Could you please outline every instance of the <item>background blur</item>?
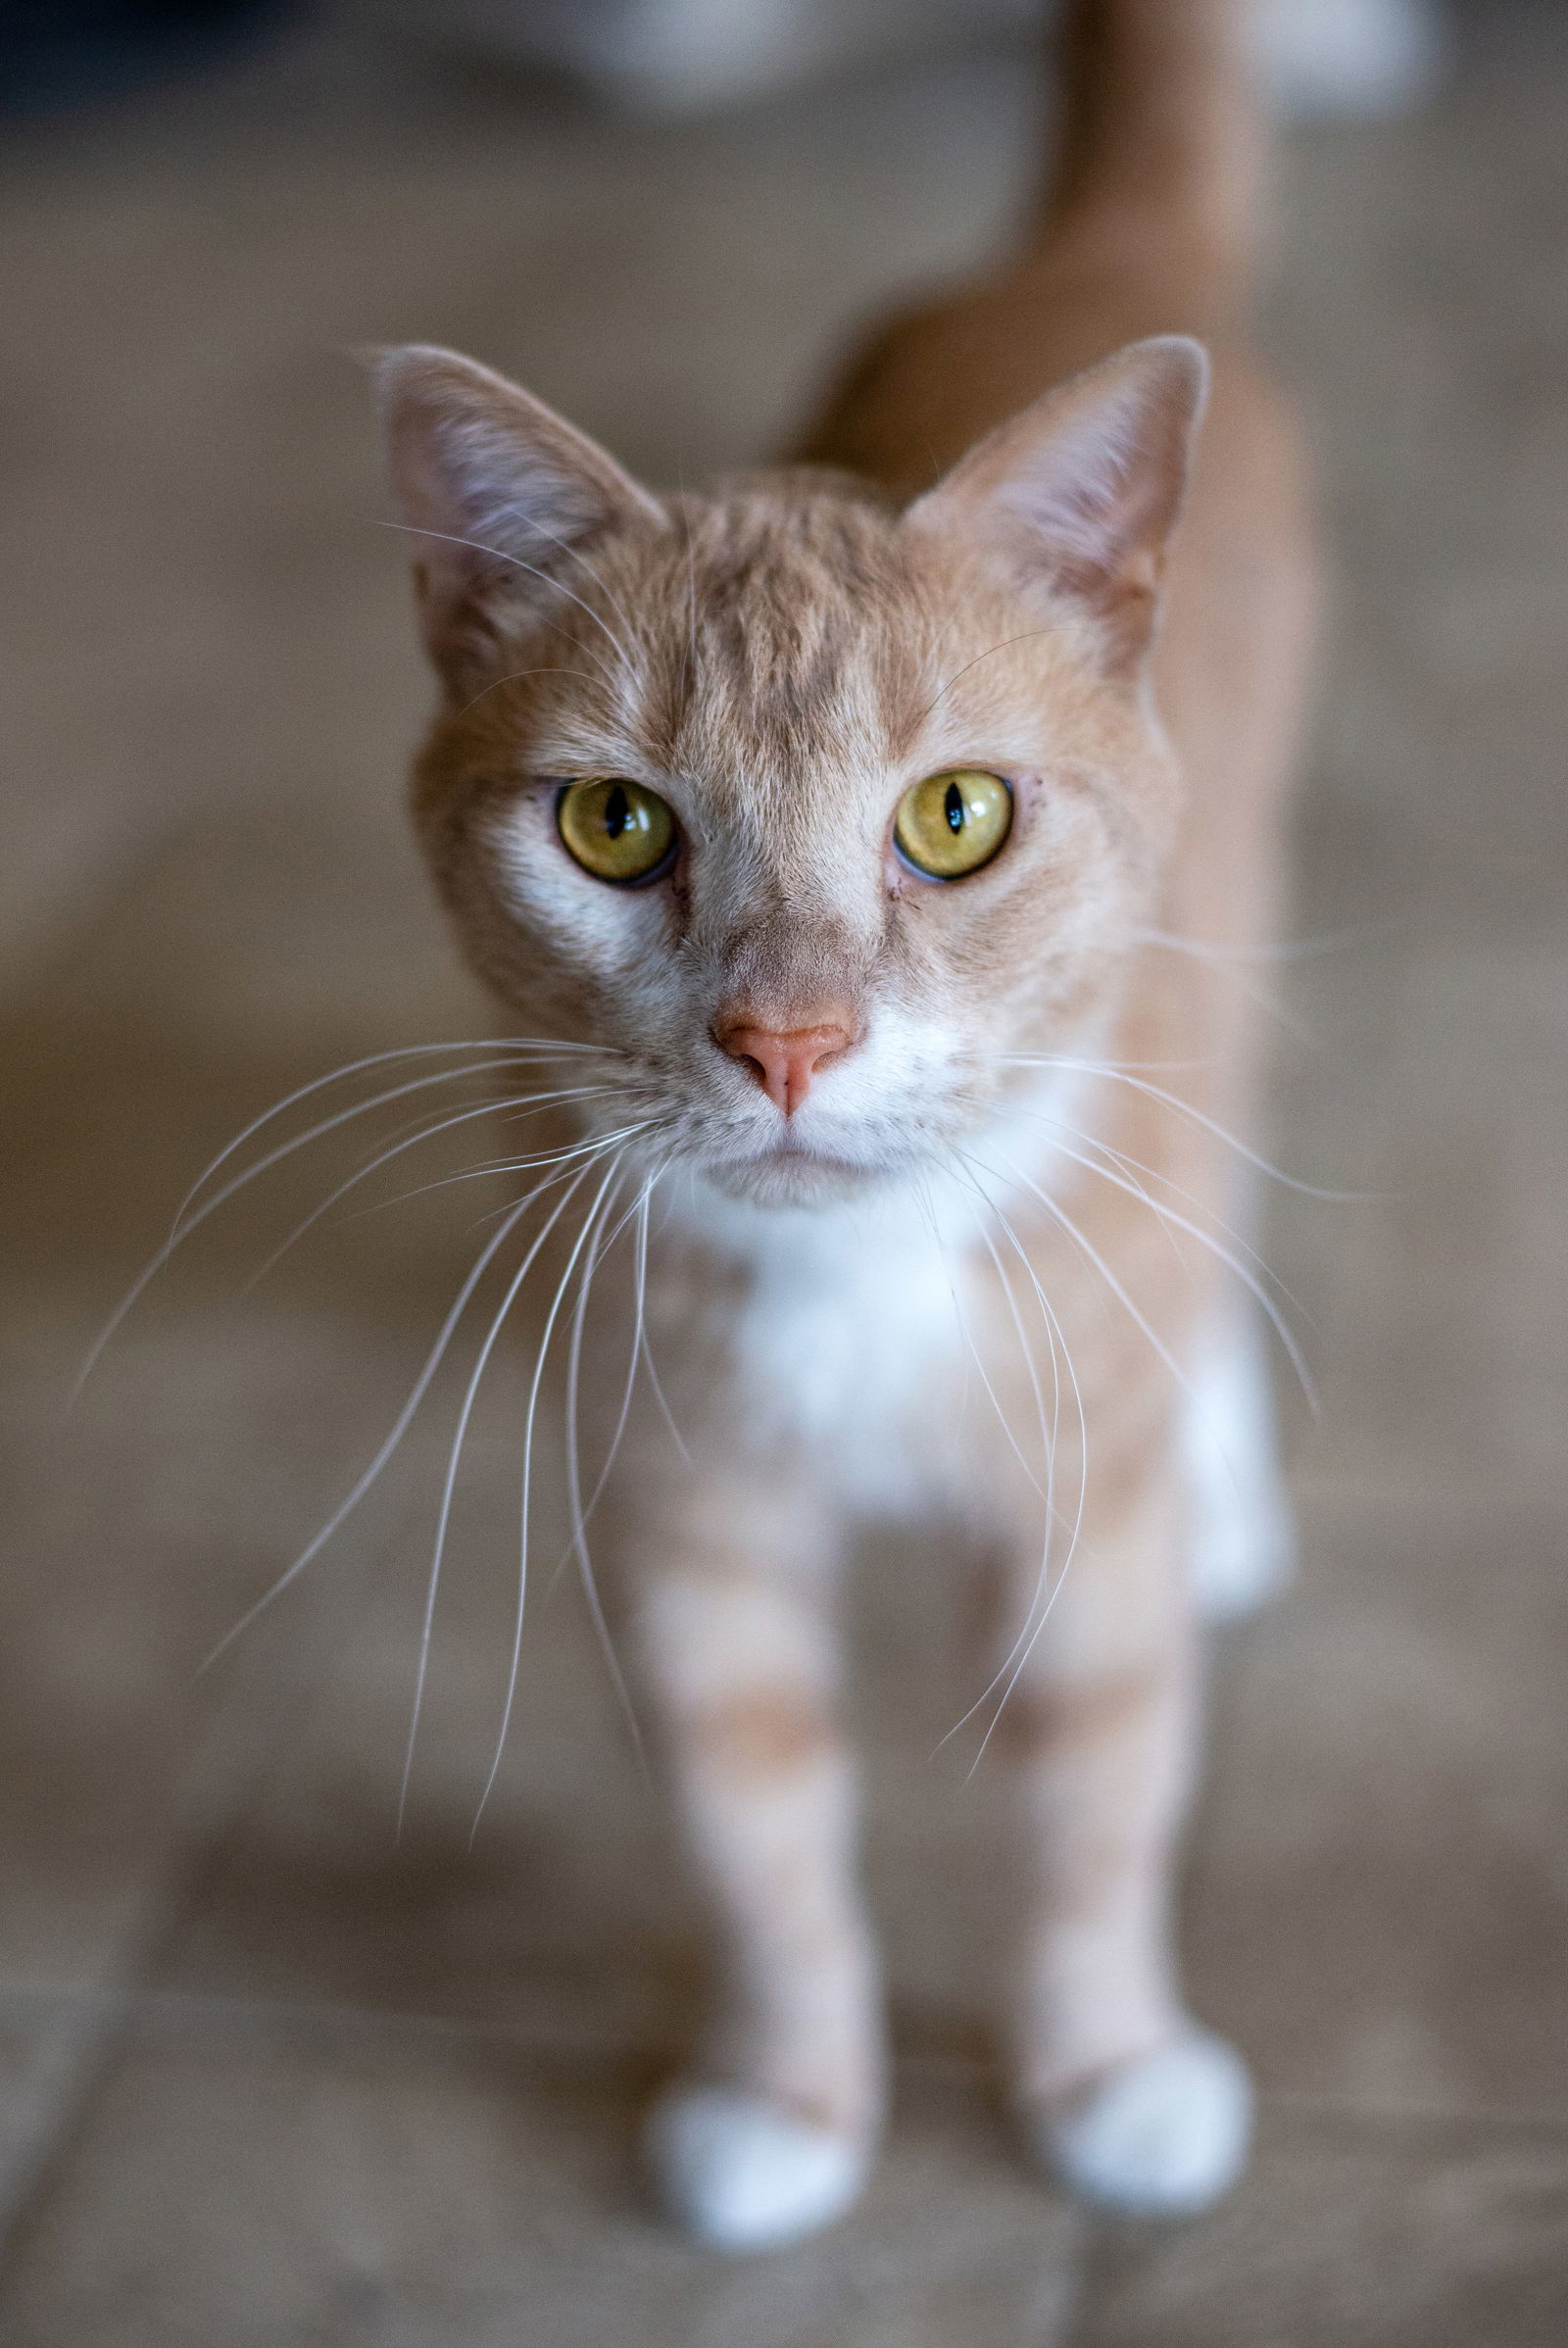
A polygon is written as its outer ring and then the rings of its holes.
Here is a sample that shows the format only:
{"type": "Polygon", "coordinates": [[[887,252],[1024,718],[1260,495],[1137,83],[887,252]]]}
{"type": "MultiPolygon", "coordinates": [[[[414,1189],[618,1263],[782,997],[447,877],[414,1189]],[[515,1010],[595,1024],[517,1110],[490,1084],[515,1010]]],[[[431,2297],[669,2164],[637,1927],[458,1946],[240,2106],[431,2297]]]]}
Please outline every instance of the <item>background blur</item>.
{"type": "Polygon", "coordinates": [[[979,2065],[976,1981],[991,1878],[984,1783],[930,1751],[956,1712],[941,1575],[872,1557],[858,1605],[872,1789],[868,1859],[890,1946],[902,2071],[890,2150],[865,2209],[826,2241],[735,2270],[684,2250],[646,2214],[630,2151],[637,2101],[679,2032],[692,1929],[569,1585],[538,1604],[507,1771],[471,1850],[468,1832],[500,1702],[515,1515],[514,1364],[474,1439],[406,1832],[393,1833],[430,1526],[454,1396],[442,1389],[380,1492],[306,1578],[205,1676],[199,1663],[329,1512],[388,1427],[469,1258],[480,1199],[459,1188],[323,1226],[250,1294],[245,1282],[357,1156],[303,1150],[220,1212],[121,1330],[71,1419],[61,1409],[87,1344],[201,1167],[252,1115],[336,1063],[421,1039],[483,1034],[405,841],[400,781],[427,699],[351,345],[448,340],[513,372],[664,483],[765,455],[865,308],[988,249],[1030,168],[1032,64],[1008,37],[874,65],[694,120],[618,119],[564,83],[430,52],[356,20],[261,12],[198,72],[83,96],[20,78],[0,176],[0,606],[6,642],[0,1360],[8,1523],[0,1656],[0,2337],[20,2348],[1532,2348],[1568,2339],[1568,1576],[1563,1569],[1568,1237],[1568,11],[1480,0],[1456,12],[1446,79],[1409,118],[1297,128],[1284,151],[1267,337],[1309,413],[1337,578],[1314,747],[1299,807],[1293,953],[1214,975],[1278,1006],[1273,1151],[1298,1176],[1372,1194],[1355,1206],[1272,1197],[1265,1249],[1297,1300],[1324,1409],[1288,1413],[1304,1568],[1286,1600],[1219,1642],[1211,1770],[1192,1840],[1190,1948],[1195,2005],[1248,2049],[1263,2089],[1259,2158],[1236,2199],[1190,2229],[1100,2226],[1033,2184],[1016,2164],[979,2065]]]}

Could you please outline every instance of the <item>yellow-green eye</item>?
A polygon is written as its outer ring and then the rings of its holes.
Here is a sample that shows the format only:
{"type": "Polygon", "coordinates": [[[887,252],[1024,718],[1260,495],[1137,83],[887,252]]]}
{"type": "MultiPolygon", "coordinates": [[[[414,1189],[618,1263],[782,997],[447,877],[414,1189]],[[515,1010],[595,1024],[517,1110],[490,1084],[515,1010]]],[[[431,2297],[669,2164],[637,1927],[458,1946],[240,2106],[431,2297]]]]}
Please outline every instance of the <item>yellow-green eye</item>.
{"type": "Polygon", "coordinates": [[[1012,816],[1011,792],[998,776],[981,770],[959,769],[939,773],[909,788],[899,804],[894,831],[899,849],[915,868],[933,878],[952,879],[971,873],[993,857],[1007,838],[1012,816]]]}
{"type": "Polygon", "coordinates": [[[675,842],[675,820],[669,806],[656,793],[629,779],[611,777],[576,781],[564,787],[558,802],[558,825],[564,847],[583,868],[604,881],[626,884],[650,878],[668,859],[675,842]]]}

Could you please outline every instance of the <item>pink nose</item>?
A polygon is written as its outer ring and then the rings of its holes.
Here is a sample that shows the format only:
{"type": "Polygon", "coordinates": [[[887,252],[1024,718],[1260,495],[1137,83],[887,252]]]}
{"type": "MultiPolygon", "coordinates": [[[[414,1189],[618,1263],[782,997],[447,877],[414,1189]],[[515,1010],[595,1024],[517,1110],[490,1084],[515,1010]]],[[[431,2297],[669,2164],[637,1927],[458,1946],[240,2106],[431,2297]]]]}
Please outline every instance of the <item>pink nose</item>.
{"type": "Polygon", "coordinates": [[[854,1040],[848,1028],[836,1022],[784,1031],[722,1020],[715,1026],[714,1037],[721,1050],[744,1065],[786,1118],[792,1115],[806,1098],[812,1080],[819,1070],[849,1050],[854,1040]]]}

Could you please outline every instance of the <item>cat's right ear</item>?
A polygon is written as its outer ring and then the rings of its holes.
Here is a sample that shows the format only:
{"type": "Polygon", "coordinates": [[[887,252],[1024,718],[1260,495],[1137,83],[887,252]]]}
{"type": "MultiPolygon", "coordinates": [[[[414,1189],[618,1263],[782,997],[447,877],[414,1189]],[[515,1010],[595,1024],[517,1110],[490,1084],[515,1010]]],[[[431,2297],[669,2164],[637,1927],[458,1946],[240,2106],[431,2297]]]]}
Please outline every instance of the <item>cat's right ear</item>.
{"type": "Polygon", "coordinates": [[[1208,385],[1208,361],[1201,346],[1186,336],[1166,335],[1136,342],[1055,389],[991,432],[906,513],[907,524],[990,545],[1023,579],[1042,583],[1085,607],[1097,624],[1106,663],[1114,672],[1136,672],[1152,641],[1167,542],[1178,518],[1208,385]]]}
{"type": "Polygon", "coordinates": [[[501,606],[513,611],[530,596],[568,592],[574,554],[607,528],[637,518],[662,518],[657,504],[601,447],[532,396],[475,362],[437,347],[411,345],[375,354],[373,377],[390,479],[405,525],[413,533],[415,585],[425,641],[435,666],[453,690],[466,691],[495,652],[501,606]]]}

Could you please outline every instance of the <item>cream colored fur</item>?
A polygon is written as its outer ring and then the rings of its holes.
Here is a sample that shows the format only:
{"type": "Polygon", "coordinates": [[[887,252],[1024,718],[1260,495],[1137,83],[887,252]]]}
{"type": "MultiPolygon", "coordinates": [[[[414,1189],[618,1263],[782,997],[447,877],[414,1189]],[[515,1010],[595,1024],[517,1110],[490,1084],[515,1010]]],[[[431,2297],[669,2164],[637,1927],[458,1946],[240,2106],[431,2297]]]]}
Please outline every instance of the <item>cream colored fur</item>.
{"type": "Polygon", "coordinates": [[[416,820],[463,944],[518,1031],[581,1052],[569,1078],[605,1089],[529,1131],[587,1169],[553,1234],[517,1306],[558,1376],[573,1361],[574,1415],[615,1640],[713,1927],[714,1988],[704,2037],[651,2124],[650,2152],[666,2204],[715,2245],[757,2247],[827,2222],[858,2190],[884,2116],[887,2070],[876,1959],[856,1878],[856,1772],[838,1726],[837,1577],[859,1519],[935,1513],[963,1529],[952,1564],[993,1593],[988,1673],[973,1726],[1012,1821],[1018,1917],[1000,2033],[1007,2090],[1035,2152],[1081,2190],[1134,2210],[1188,2210],[1225,2187],[1246,2148],[1246,2075],[1183,2011],[1170,1935],[1170,1871],[1194,1765],[1198,1644],[1189,1565],[1225,1554],[1230,1587],[1281,1543],[1265,1424],[1235,1353],[1216,1352],[1232,1151],[1218,1133],[1249,1117],[1252,1053],[1247,1001],[1162,938],[1249,948],[1272,921],[1277,812],[1306,635],[1310,579],[1289,417],[1238,347],[1232,306],[1256,207],[1254,122],[1239,24],[1220,0],[1104,0],[1069,25],[1069,138],[1040,220],[993,276],[882,331],[853,367],[794,466],[680,497],[654,497],[559,416],[468,360],[414,348],[383,361],[382,408],[443,704],[417,772],[416,820]],[[949,884],[912,870],[892,836],[902,793],[950,767],[988,769],[1011,790],[1012,831],[992,863],[949,884]],[[557,827],[561,788],[577,776],[626,776],[673,808],[679,851],[647,888],[611,887],[573,861],[557,827]],[[789,1117],[730,1035],[842,1038],[789,1117]]]}

